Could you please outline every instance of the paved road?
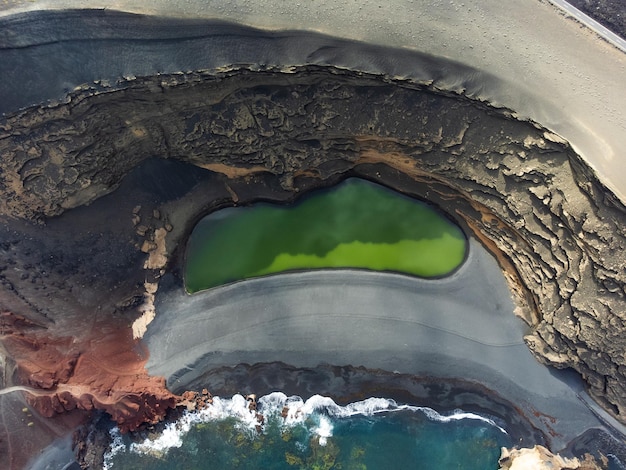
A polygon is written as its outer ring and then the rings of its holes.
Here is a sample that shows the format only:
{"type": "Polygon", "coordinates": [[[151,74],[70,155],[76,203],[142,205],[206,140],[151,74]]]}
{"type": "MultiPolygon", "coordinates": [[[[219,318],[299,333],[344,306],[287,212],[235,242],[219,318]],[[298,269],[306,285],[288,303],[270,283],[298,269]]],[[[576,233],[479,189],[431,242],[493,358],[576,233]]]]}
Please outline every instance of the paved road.
{"type": "MultiPolygon", "coordinates": [[[[273,31],[284,30],[270,41],[245,42],[250,31],[238,37],[221,33],[223,26],[160,26],[144,20],[120,29],[106,24],[104,19],[89,22],[88,28],[75,15],[70,24],[46,19],[30,29],[23,24],[0,24],[0,73],[1,104],[32,95],[38,103],[42,98],[35,90],[46,90],[45,98],[58,98],[77,85],[105,78],[114,83],[121,76],[136,76],[196,69],[210,69],[234,63],[256,63],[283,65],[310,63],[335,66],[422,82],[512,110],[520,118],[533,120],[569,141],[617,194],[626,202],[626,171],[622,159],[626,141],[626,53],[566,17],[554,4],[532,0],[517,0],[504,4],[499,0],[451,1],[433,0],[400,0],[372,2],[329,2],[321,0],[294,2],[200,0],[176,1],[116,0],[114,8],[131,12],[185,18],[223,20],[273,31]],[[193,41],[160,41],[156,50],[155,41],[137,39],[186,36],[192,31],[206,39],[193,54],[193,41]],[[295,29],[323,35],[307,38],[292,34],[295,29]],[[390,51],[376,53],[372,45],[395,48],[390,51]],[[337,40],[359,41],[351,48],[337,40]],[[410,50],[418,55],[408,58],[410,50]],[[91,37],[105,38],[90,42],[91,37]],[[29,39],[28,48],[21,43],[29,39]]],[[[0,12],[0,21],[19,11],[43,9],[84,8],[83,0],[36,0],[32,2],[8,2],[9,8],[0,12]]],[[[89,3],[91,8],[112,8],[111,0],[95,0],[89,3]]],[[[579,15],[570,6],[569,13],[579,15]]]]}
{"type": "Polygon", "coordinates": [[[598,34],[603,38],[624,52],[626,52],[626,40],[613,32],[566,1],[562,0],[548,0],[552,3],[598,34]]]}
{"type": "MultiPolygon", "coordinates": [[[[0,24],[0,83],[0,105],[32,95],[34,102],[63,97],[72,87],[104,78],[114,84],[118,77],[214,68],[235,63],[292,64],[315,63],[414,80],[512,110],[520,119],[531,119],[564,138],[597,171],[607,186],[626,202],[626,170],[621,158],[626,144],[626,53],[567,18],[554,4],[532,0],[518,0],[504,4],[499,0],[460,1],[422,0],[396,0],[385,2],[327,2],[320,0],[301,2],[261,2],[210,0],[170,1],[120,0],[113,7],[125,11],[183,18],[222,20],[269,30],[306,31],[324,35],[305,37],[289,33],[277,34],[269,44],[260,40],[246,43],[249,31],[238,37],[223,33],[223,25],[159,26],[146,20],[129,26],[120,19],[118,26],[90,21],[88,29],[75,15],[69,23],[47,20],[36,25],[0,24]],[[190,59],[190,41],[183,41],[184,47],[175,47],[180,41],[153,41],[160,37],[186,36],[192,30],[208,41],[198,46],[201,53],[190,59]],[[394,51],[376,52],[369,45],[392,47],[394,51]],[[353,50],[340,40],[359,41],[353,50]],[[417,52],[417,57],[407,58],[408,51],[417,52]],[[111,40],[89,41],[92,36],[111,40]]],[[[83,0],[48,0],[14,4],[0,12],[2,22],[11,13],[41,9],[84,8],[83,0]]],[[[111,8],[111,0],[92,0],[89,8],[111,8]]],[[[572,15],[580,16],[575,10],[559,2],[572,15]]]]}

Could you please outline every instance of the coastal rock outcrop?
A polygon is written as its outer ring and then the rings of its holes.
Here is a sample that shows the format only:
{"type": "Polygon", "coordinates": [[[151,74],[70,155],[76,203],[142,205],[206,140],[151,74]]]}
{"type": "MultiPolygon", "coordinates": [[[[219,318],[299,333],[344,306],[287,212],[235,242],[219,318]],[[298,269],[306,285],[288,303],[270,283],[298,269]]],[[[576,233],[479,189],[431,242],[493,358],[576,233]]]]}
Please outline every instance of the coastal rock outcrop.
{"type": "Polygon", "coordinates": [[[0,317],[3,333],[2,344],[15,364],[15,380],[22,385],[18,388],[25,393],[28,403],[44,417],[49,417],[75,410],[101,410],[106,412],[118,425],[123,432],[135,430],[145,424],[157,423],[163,419],[169,410],[177,406],[180,398],[168,391],[163,378],[149,376],[144,368],[145,356],[137,353],[139,345],[135,343],[129,331],[111,327],[118,334],[109,337],[101,330],[102,335],[96,338],[76,337],[51,337],[45,328],[34,329],[31,322],[16,315],[4,312],[0,317]],[[11,325],[23,325],[19,329],[11,325]]]}
{"type": "MultiPolygon", "coordinates": [[[[279,71],[232,70],[219,73],[200,72],[133,79],[109,89],[100,85],[77,90],[63,103],[28,109],[0,120],[0,215],[6,221],[21,219],[43,224],[71,209],[86,205],[115,190],[126,174],[143,161],[154,156],[183,161],[222,175],[227,196],[197,204],[182,225],[217,206],[237,204],[236,182],[244,182],[250,197],[277,194],[292,198],[312,188],[333,183],[348,175],[364,176],[439,205],[457,218],[497,256],[516,298],[519,314],[532,328],[525,341],[538,359],[556,367],[576,369],[588,383],[591,394],[619,419],[626,417],[626,272],[626,209],[563,139],[534,123],[516,121],[512,112],[411,83],[323,67],[305,67],[279,71]]],[[[21,291],[12,266],[0,266],[3,288],[21,291]]],[[[171,236],[170,244],[183,243],[186,229],[171,236]]]]}
{"type": "Polygon", "coordinates": [[[532,448],[512,449],[503,448],[499,462],[500,470],[600,470],[605,467],[608,462],[604,461],[602,466],[596,462],[594,458],[588,454],[582,460],[577,458],[567,458],[557,454],[554,454],[544,447],[537,445],[532,448]]]}

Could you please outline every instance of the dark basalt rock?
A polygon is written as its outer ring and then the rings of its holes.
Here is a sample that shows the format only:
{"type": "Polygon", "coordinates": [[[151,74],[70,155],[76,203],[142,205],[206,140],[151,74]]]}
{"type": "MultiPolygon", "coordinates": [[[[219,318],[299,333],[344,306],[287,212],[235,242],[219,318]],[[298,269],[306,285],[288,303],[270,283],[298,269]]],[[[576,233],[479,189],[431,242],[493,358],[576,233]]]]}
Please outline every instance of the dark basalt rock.
{"type": "Polygon", "coordinates": [[[111,307],[119,322],[138,304],[145,255],[133,237],[117,240],[115,254],[101,259],[101,278],[77,272],[76,259],[88,259],[89,247],[114,240],[115,232],[138,234],[152,244],[156,227],[172,227],[158,205],[182,196],[190,205],[176,222],[167,244],[181,246],[196,219],[215,207],[261,198],[287,201],[304,192],[355,175],[376,180],[405,193],[433,201],[455,217],[496,255],[515,295],[519,313],[532,328],[525,340],[538,359],[556,367],[576,369],[588,383],[591,394],[620,419],[626,420],[626,341],[624,337],[626,210],[564,141],[534,123],[516,121],[507,110],[496,109],[463,97],[408,83],[325,67],[301,67],[287,71],[236,69],[220,73],[201,72],[148,77],[126,81],[115,89],[85,88],[72,94],[65,103],[30,108],[0,120],[0,216],[5,226],[3,248],[7,262],[0,271],[3,291],[25,320],[54,330],[54,322],[67,314],[57,293],[66,290],[59,279],[82,284],[80,305],[111,307]],[[152,221],[146,226],[116,221],[110,233],[65,232],[80,241],[72,247],[82,254],[74,260],[66,256],[73,242],[66,239],[63,251],[51,240],[63,238],[62,226],[55,222],[91,203],[93,213],[102,197],[115,191],[126,176],[141,166],[145,186],[152,156],[195,165],[211,172],[172,171],[168,189],[151,202],[156,209],[132,208],[140,199],[121,201],[130,216],[152,221]],[[39,245],[57,261],[13,269],[39,245]],[[68,271],[51,273],[53,265],[68,271]]]}
{"type": "MultiPolygon", "coordinates": [[[[276,178],[284,192],[293,193],[331,182],[353,170],[376,178],[375,164],[390,167],[421,183],[417,194],[449,206],[499,258],[517,296],[520,315],[533,326],[526,343],[540,360],[560,368],[571,367],[583,374],[592,394],[617,416],[625,415],[626,342],[624,338],[626,214],[624,206],[610,193],[566,143],[540,126],[514,120],[506,110],[492,109],[486,105],[405,83],[330,68],[304,67],[289,72],[237,70],[216,74],[198,72],[131,80],[115,91],[85,89],[73,94],[66,104],[31,108],[3,119],[0,125],[1,174],[0,179],[0,211],[4,216],[41,222],[114,191],[125,174],[148,157],[157,156],[191,163],[238,180],[264,174],[276,178]],[[465,200],[464,209],[454,207],[454,201],[465,200]]],[[[393,177],[382,181],[394,188],[393,177]]]]}

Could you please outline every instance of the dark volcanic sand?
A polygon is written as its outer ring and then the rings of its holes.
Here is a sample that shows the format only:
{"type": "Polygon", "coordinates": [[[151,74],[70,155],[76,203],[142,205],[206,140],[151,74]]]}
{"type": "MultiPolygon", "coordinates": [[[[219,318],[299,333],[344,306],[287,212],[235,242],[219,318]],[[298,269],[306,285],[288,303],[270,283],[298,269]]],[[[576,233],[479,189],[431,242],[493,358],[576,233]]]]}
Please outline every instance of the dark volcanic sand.
{"type": "MultiPolygon", "coordinates": [[[[1,300],[3,308],[18,311],[37,312],[34,319],[48,328],[53,335],[79,338],[75,349],[68,351],[61,347],[63,360],[75,353],[79,356],[91,347],[91,354],[97,355],[99,340],[117,328],[126,328],[136,316],[135,307],[143,300],[141,287],[146,275],[142,267],[144,256],[138,249],[146,237],[138,235],[131,221],[135,207],[141,206],[137,215],[152,228],[164,227],[166,220],[154,214],[163,204],[180,196],[197,183],[201,183],[197,193],[216,203],[208,203],[195,200],[184,214],[169,214],[172,222],[177,216],[182,221],[190,222],[184,217],[229,201],[231,188],[224,184],[227,179],[184,166],[180,167],[159,162],[155,165],[147,164],[135,172],[120,191],[89,206],[72,211],[61,217],[48,220],[46,228],[3,217],[1,240],[2,260],[0,271],[3,288],[1,300]]],[[[96,76],[71,76],[86,69],[67,66],[71,78],[64,78],[52,68],[31,75],[45,82],[59,78],[55,93],[25,97],[6,84],[16,84],[35,93],[48,88],[21,81],[24,71],[18,63],[12,69],[19,77],[4,81],[6,96],[16,100],[12,105],[35,103],[48,97],[59,98],[75,85],[101,77],[96,69],[96,76]]],[[[63,426],[56,426],[62,419],[55,419],[53,425],[43,420],[43,441],[63,432],[63,426]]],[[[14,400],[12,395],[1,396],[5,418],[9,415],[6,409],[20,407],[21,400],[14,400]]],[[[606,439],[589,432],[582,441],[590,448],[606,439]]],[[[129,362],[121,359],[128,351],[121,351],[118,364],[135,363],[138,359],[146,359],[135,349],[129,362]]],[[[56,63],[66,55],[51,53],[38,57],[56,63]]],[[[52,347],[46,361],[52,363],[58,360],[56,345],[46,344],[52,347]]],[[[421,57],[428,75],[436,64],[427,57],[421,57]]],[[[177,238],[182,239],[190,227],[176,224],[177,238]]],[[[382,53],[380,48],[366,48],[373,58],[382,53]]],[[[421,396],[412,392],[390,391],[398,396],[421,396]]],[[[240,184],[236,192],[245,199],[245,184],[240,184]]],[[[488,76],[478,77],[476,85],[485,86],[488,76]]],[[[279,188],[277,181],[269,178],[267,187],[279,188]]],[[[288,380],[284,378],[273,382],[289,388],[288,380]]],[[[10,382],[12,368],[8,364],[5,382],[10,382]]],[[[219,373],[209,379],[219,388],[219,373]]],[[[267,189],[268,196],[282,198],[275,191],[267,189]]],[[[130,70],[120,69],[111,75],[115,77],[130,70]]],[[[15,422],[20,422],[21,407],[15,414],[15,422]]],[[[381,65],[396,70],[393,61],[381,65]]],[[[324,50],[318,60],[329,60],[324,50]]],[[[39,327],[28,331],[36,338],[39,327]]],[[[259,370],[269,373],[268,366],[258,366],[259,370]]],[[[23,434],[13,433],[12,439],[20,439],[23,434]]],[[[279,39],[271,36],[268,42],[274,43],[279,39]]],[[[460,73],[468,70],[462,67],[454,70],[460,73]]],[[[297,374],[288,367],[289,374],[297,374]]],[[[134,68],[130,73],[139,74],[134,68]]],[[[10,101],[2,100],[2,106],[10,101]]],[[[256,46],[251,52],[258,53],[256,46]]]]}
{"type": "MultiPolygon", "coordinates": [[[[283,386],[289,392],[306,394],[314,392],[315,386],[328,387],[328,393],[347,401],[352,393],[356,396],[373,395],[377,392],[388,393],[390,397],[411,402],[425,401],[437,409],[439,404],[445,408],[460,404],[512,422],[516,433],[528,444],[554,439],[545,427],[540,431],[533,428],[531,423],[541,423],[541,414],[528,417],[528,408],[525,412],[528,420],[514,413],[515,409],[505,398],[494,395],[480,385],[444,381],[438,385],[427,379],[416,379],[406,374],[394,375],[383,372],[371,372],[350,368],[343,363],[336,367],[308,368],[300,372],[292,366],[259,365],[248,369],[244,366],[233,369],[207,370],[206,382],[216,389],[211,391],[252,390],[257,393],[283,386]],[[450,393],[462,389],[463,393],[456,397],[450,393]],[[245,385],[245,377],[250,378],[250,385],[245,385]],[[389,381],[392,385],[383,385],[389,381]]],[[[97,233],[104,244],[108,239],[112,244],[125,242],[137,247],[140,240],[131,221],[135,202],[142,204],[141,215],[149,221],[155,207],[163,210],[159,220],[153,219],[152,224],[161,225],[177,214],[183,220],[194,220],[188,215],[205,210],[206,200],[224,201],[229,194],[223,183],[225,178],[188,165],[159,160],[149,160],[135,170],[115,193],[100,200],[90,207],[71,211],[59,218],[50,220],[52,228],[66,224],[78,233],[97,233]],[[187,214],[175,210],[185,201],[177,199],[188,186],[208,197],[204,201],[195,199],[197,205],[186,204],[187,214]],[[127,220],[119,217],[120,212],[127,212],[127,220]]],[[[66,290],[74,300],[79,316],[80,308],[111,309],[109,314],[121,321],[128,314],[125,306],[134,302],[128,294],[146,273],[131,263],[122,269],[124,276],[104,277],[98,280],[103,286],[96,298],[80,296],[81,289],[66,290]],[[106,296],[108,301],[99,304],[106,296]]],[[[82,245],[75,240],[63,240],[60,235],[58,241],[49,245],[57,255],[61,253],[69,259],[82,245]]],[[[29,249],[29,243],[17,243],[18,248],[30,254],[32,266],[25,271],[43,270],[45,252],[29,249]]],[[[38,226],[21,225],[21,232],[13,231],[14,236],[21,233],[21,240],[36,240],[35,235],[42,232],[38,226]]],[[[121,266],[128,255],[122,250],[109,256],[107,263],[116,267],[116,258],[121,266]]],[[[599,438],[586,443],[583,448],[603,447],[596,442],[614,442],[602,433],[599,438]]],[[[16,262],[23,262],[25,254],[14,249],[8,251],[16,262]]],[[[288,198],[287,194],[272,192],[268,184],[266,198],[288,198]]],[[[192,222],[172,230],[182,236],[191,229],[192,222]]],[[[159,323],[169,317],[163,311],[150,331],[158,331],[159,323]]],[[[73,328],[78,338],[80,326],[69,321],[62,328],[73,328]]],[[[241,198],[246,197],[246,183],[236,188],[241,198]]],[[[51,302],[41,304],[54,313],[56,294],[51,302]]],[[[62,278],[63,270],[48,274],[54,280],[62,278]]],[[[189,383],[189,388],[200,387],[205,378],[189,383]]],[[[520,347],[529,354],[521,342],[521,330],[518,331],[520,347]]],[[[183,289],[179,278],[172,287],[183,289]]],[[[168,293],[168,283],[163,283],[163,292],[168,293]]],[[[19,269],[4,273],[17,275],[19,269]]],[[[233,356],[231,364],[237,364],[237,359],[233,356]]],[[[507,296],[505,287],[500,294],[507,296]]],[[[159,346],[152,352],[158,355],[159,346]]],[[[521,325],[521,320],[510,317],[521,325]]],[[[575,448],[581,453],[581,445],[575,448]]],[[[99,354],[95,348],[91,353],[99,354]]]]}

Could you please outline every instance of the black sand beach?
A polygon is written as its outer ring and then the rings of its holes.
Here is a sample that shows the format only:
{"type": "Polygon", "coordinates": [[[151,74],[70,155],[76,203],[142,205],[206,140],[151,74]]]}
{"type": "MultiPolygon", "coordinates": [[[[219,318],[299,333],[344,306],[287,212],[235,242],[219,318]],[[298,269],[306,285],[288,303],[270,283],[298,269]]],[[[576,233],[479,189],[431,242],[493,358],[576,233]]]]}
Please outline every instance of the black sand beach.
{"type": "MultiPolygon", "coordinates": [[[[129,5],[126,12],[65,10],[28,12],[39,4],[0,11],[0,112],[11,118],[27,107],[42,104],[41,113],[60,108],[63,122],[81,102],[92,113],[91,98],[102,99],[104,113],[93,120],[106,131],[99,143],[70,145],[74,168],[90,168],[89,153],[103,142],[116,149],[101,160],[121,163],[108,174],[96,167],[85,186],[59,203],[62,217],[44,213],[36,222],[16,220],[28,212],[2,214],[4,251],[2,309],[29,311],[38,306],[51,332],[77,333],[92,328],[92,321],[111,318],[129,330],[148,294],[143,283],[156,283],[156,316],[143,338],[149,373],[165,377],[172,392],[209,386],[213,393],[240,391],[262,393],[281,387],[294,393],[327,393],[340,400],[376,391],[397,399],[450,407],[468,407],[510,423],[524,445],[540,443],[566,453],[601,452],[626,457],[617,440],[625,429],[587,395],[579,374],[540,365],[523,340],[530,327],[518,318],[503,264],[486,250],[497,251],[498,221],[474,215],[487,238],[472,238],[470,256],[458,272],[446,279],[427,281],[398,275],[349,270],[296,273],[251,280],[189,296],[184,293],[180,276],[185,239],[198,217],[215,208],[266,198],[286,201],[315,186],[335,183],[348,175],[382,179],[401,190],[420,180],[421,198],[452,181],[453,193],[440,192],[432,198],[455,209],[456,193],[496,201],[490,209],[510,215],[509,225],[522,233],[530,224],[498,200],[500,186],[512,191],[511,181],[531,185],[535,207],[515,200],[506,202],[550,230],[568,220],[557,193],[567,185],[583,189],[619,215],[625,190],[621,157],[626,146],[623,116],[624,55],[543,2],[519,1],[513,14],[486,0],[474,9],[458,4],[455,15],[432,7],[409,22],[406,8],[391,7],[382,12],[372,4],[360,13],[321,11],[303,32],[296,11],[218,12],[218,1],[199,14],[194,3],[187,10],[129,5]],[[417,169],[409,163],[395,167],[375,159],[385,152],[400,163],[405,145],[416,159],[437,139],[437,129],[426,129],[413,140],[393,134],[392,123],[382,122],[374,136],[331,136],[332,145],[299,138],[290,161],[241,148],[247,165],[225,169],[221,160],[191,169],[170,162],[152,166],[150,158],[187,159],[197,149],[173,144],[164,128],[149,121],[157,112],[115,114],[115,107],[152,102],[223,72],[234,74],[243,65],[242,84],[257,72],[283,74],[281,85],[301,92],[307,84],[296,84],[297,76],[330,73],[323,86],[371,73],[372,88],[395,87],[405,92],[439,93],[437,100],[458,100],[458,110],[473,108],[507,122],[521,118],[519,135],[512,125],[491,136],[492,121],[467,118],[468,128],[445,127],[441,168],[427,162],[417,169]],[[476,161],[458,165],[467,147],[496,160],[484,163],[494,183],[462,187],[465,176],[478,174],[476,161]],[[536,177],[547,161],[576,175],[575,181],[536,177]],[[158,230],[165,236],[163,262],[148,270],[157,243],[153,236],[158,230]],[[527,175],[508,160],[511,155],[532,161],[527,175]],[[298,162],[311,160],[295,180],[285,162],[298,162]],[[484,140],[474,146],[463,141],[467,128],[484,140]],[[597,196],[594,169],[609,189],[597,196]],[[322,146],[324,155],[342,156],[328,163],[315,154],[322,146]],[[125,97],[107,107],[107,98],[118,92],[125,97]],[[146,143],[146,133],[157,135],[158,144],[146,143]],[[544,194],[545,180],[558,190],[544,194]],[[427,181],[431,170],[445,176],[427,181]],[[78,320],[89,312],[89,328],[78,320]],[[28,262],[38,248],[37,263],[28,262]],[[352,172],[358,154],[360,170],[352,172]],[[57,273],[53,260],[64,265],[57,273]]],[[[36,158],[20,167],[27,199],[40,193],[28,187],[40,175],[56,178],[55,155],[48,156],[53,163],[40,171],[36,158]]],[[[541,263],[516,261],[522,274],[553,279],[560,274],[541,263]]],[[[21,146],[31,136],[2,120],[2,144],[21,146]]],[[[528,236],[546,252],[554,251],[558,262],[569,266],[546,238],[528,236]]],[[[601,294],[619,296],[619,288],[602,278],[601,294]]],[[[62,190],[77,182],[69,171],[60,177],[62,190]]],[[[577,221],[567,228],[578,238],[586,223],[577,221]]],[[[56,120],[40,146],[55,141],[56,120]]],[[[600,296],[594,287],[582,286],[579,295],[600,296]]],[[[579,242],[595,254],[594,238],[579,242]]],[[[72,2],[51,2],[53,8],[72,6],[72,2]]],[[[271,89],[272,75],[258,93],[271,89]]],[[[67,459],[67,441],[63,441],[61,458],[67,459]]],[[[221,92],[225,100],[238,84],[221,92]]],[[[619,218],[614,224],[615,233],[622,231],[619,218]]],[[[33,469],[51,457],[45,453],[33,469]]],[[[259,123],[255,135],[268,131],[259,123]]]]}
{"type": "MultiPolygon", "coordinates": [[[[481,385],[516,405],[532,425],[543,432],[550,448],[561,450],[572,440],[589,429],[604,426],[583,398],[585,393],[581,382],[568,372],[551,370],[537,362],[522,340],[528,325],[514,315],[514,306],[496,261],[473,239],[468,259],[452,277],[436,280],[423,280],[400,275],[347,270],[292,273],[241,282],[188,296],[181,286],[168,286],[165,278],[156,299],[157,314],[144,339],[151,353],[147,368],[152,374],[167,376],[169,388],[185,391],[191,383],[200,384],[198,377],[235,365],[280,362],[299,368],[315,368],[320,365],[361,367],[420,377],[448,380],[460,379],[481,385]]],[[[342,394],[339,387],[314,393],[342,394]]],[[[625,429],[612,419],[606,418],[621,430],[625,429]]]]}

